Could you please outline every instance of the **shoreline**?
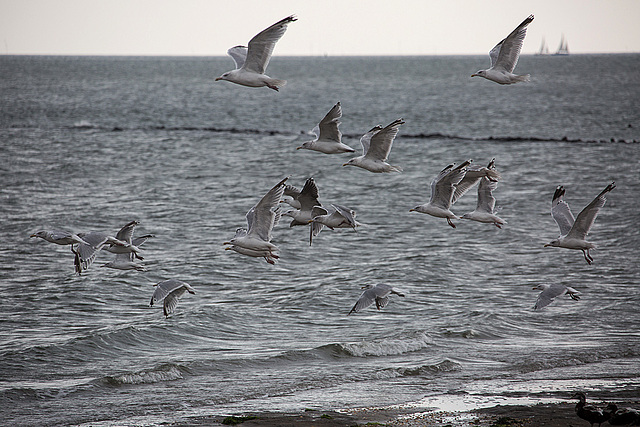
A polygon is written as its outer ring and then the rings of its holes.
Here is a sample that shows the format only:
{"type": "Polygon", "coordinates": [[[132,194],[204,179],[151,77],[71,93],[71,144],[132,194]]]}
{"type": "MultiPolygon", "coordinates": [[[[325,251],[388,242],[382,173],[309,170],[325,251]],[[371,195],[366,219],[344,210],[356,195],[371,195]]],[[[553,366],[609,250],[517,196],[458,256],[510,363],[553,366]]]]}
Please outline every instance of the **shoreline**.
{"type": "MultiPolygon", "coordinates": [[[[297,412],[282,413],[278,412],[251,412],[229,416],[203,416],[193,417],[188,420],[171,424],[173,426],[212,426],[235,425],[246,427],[264,426],[269,427],[283,427],[306,426],[326,427],[386,426],[393,427],[398,426],[467,427],[533,427],[537,426],[554,427],[574,427],[589,426],[588,422],[579,418],[575,412],[576,402],[563,402],[561,403],[541,403],[530,405],[499,405],[467,411],[452,412],[414,408],[365,408],[341,411],[308,409],[297,412]]],[[[621,407],[629,407],[640,408],[640,397],[632,399],[614,400],[621,407]]],[[[606,406],[606,402],[596,398],[592,402],[600,407],[606,406]]]]}

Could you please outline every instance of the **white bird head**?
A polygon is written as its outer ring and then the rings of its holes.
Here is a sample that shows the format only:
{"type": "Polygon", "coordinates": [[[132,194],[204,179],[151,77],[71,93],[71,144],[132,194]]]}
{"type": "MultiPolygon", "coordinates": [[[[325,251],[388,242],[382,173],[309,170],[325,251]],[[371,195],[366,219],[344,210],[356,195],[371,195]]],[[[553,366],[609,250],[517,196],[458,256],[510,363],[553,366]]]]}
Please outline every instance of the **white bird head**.
{"type": "Polygon", "coordinates": [[[544,247],[558,247],[560,246],[560,242],[559,239],[556,239],[544,245],[544,247]]]}
{"type": "Polygon", "coordinates": [[[486,70],[480,70],[470,76],[473,77],[478,76],[481,77],[485,77],[486,75],[486,70]]]}

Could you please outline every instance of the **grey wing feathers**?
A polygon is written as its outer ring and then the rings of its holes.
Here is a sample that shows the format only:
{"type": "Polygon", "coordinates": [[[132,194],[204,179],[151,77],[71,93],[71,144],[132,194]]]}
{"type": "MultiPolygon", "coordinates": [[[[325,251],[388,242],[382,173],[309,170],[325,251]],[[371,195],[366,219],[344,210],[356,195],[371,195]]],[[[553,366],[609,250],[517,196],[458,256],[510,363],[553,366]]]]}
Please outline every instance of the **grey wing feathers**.
{"type": "Polygon", "coordinates": [[[131,244],[134,230],[135,226],[139,224],[139,221],[131,221],[121,228],[116,235],[116,239],[131,244]]]}
{"type": "Polygon", "coordinates": [[[284,34],[289,23],[298,20],[293,16],[289,16],[272,25],[255,36],[248,42],[248,51],[245,63],[242,68],[261,74],[264,73],[267,67],[276,43],[284,34]]]}
{"type": "Polygon", "coordinates": [[[248,230],[248,234],[254,234],[263,240],[269,242],[271,239],[271,231],[275,223],[276,213],[277,207],[283,197],[284,189],[284,184],[289,177],[286,177],[268,191],[262,198],[247,214],[248,230]]]}
{"type": "Polygon", "coordinates": [[[369,145],[369,149],[366,153],[365,156],[378,160],[386,161],[391,150],[393,142],[398,133],[400,126],[405,123],[403,119],[397,119],[375,134],[370,138],[369,145]]]}
{"type": "Polygon", "coordinates": [[[492,66],[495,70],[497,68],[503,69],[509,72],[513,72],[517,63],[521,50],[524,39],[526,35],[526,26],[533,21],[534,17],[533,15],[529,15],[526,19],[492,50],[490,54],[492,61],[492,66]],[[497,48],[497,52],[493,51],[497,48]]]}
{"type": "Polygon", "coordinates": [[[477,206],[476,210],[486,212],[491,214],[494,212],[496,200],[492,193],[497,188],[498,184],[496,181],[492,181],[486,177],[482,177],[480,183],[478,186],[478,193],[477,206]]]}
{"type": "Polygon", "coordinates": [[[370,148],[370,144],[372,137],[383,129],[382,125],[377,125],[363,135],[360,140],[363,150],[363,155],[367,155],[367,152],[368,154],[370,148]]]}
{"type": "Polygon", "coordinates": [[[362,294],[349,313],[350,314],[354,312],[356,313],[370,306],[375,301],[376,297],[374,289],[366,289],[362,294]]]}
{"type": "Polygon", "coordinates": [[[319,131],[317,135],[319,139],[330,140],[337,142],[341,142],[341,137],[342,135],[339,129],[340,122],[339,120],[342,116],[341,104],[338,101],[320,122],[317,127],[319,131]]]}
{"type": "Polygon", "coordinates": [[[244,46],[238,45],[228,49],[227,53],[234,61],[236,65],[236,69],[240,69],[244,64],[246,60],[248,48],[244,46]]]}
{"type": "Polygon", "coordinates": [[[606,203],[606,194],[615,188],[615,183],[611,183],[582,210],[578,215],[569,233],[571,235],[584,239],[588,233],[594,222],[599,211],[606,203]]]}
{"type": "Polygon", "coordinates": [[[568,204],[563,199],[565,192],[564,186],[558,186],[555,191],[552,201],[551,215],[559,227],[561,236],[569,233],[574,223],[574,218],[568,204]]]}
{"type": "Polygon", "coordinates": [[[342,215],[347,222],[348,222],[351,227],[355,228],[357,224],[355,220],[355,212],[345,207],[338,205],[334,204],[330,205],[341,215],[342,215]]]}
{"type": "Polygon", "coordinates": [[[313,178],[308,178],[304,186],[297,199],[301,205],[301,210],[312,210],[314,206],[321,206],[320,202],[318,201],[319,193],[317,186],[313,178]]]}

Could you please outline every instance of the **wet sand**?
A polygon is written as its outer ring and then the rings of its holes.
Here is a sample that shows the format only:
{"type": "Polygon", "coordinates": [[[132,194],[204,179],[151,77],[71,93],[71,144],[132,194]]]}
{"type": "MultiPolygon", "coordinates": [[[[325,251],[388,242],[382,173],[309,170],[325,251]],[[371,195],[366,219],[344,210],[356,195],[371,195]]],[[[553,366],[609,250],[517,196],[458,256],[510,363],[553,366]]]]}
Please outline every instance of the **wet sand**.
{"type": "MultiPolygon", "coordinates": [[[[418,412],[414,409],[374,409],[368,408],[338,412],[334,411],[306,410],[299,413],[273,413],[267,412],[251,414],[237,414],[235,420],[227,417],[193,417],[188,424],[174,424],[174,426],[211,426],[238,425],[244,427],[287,427],[304,426],[325,427],[385,426],[394,427],[398,426],[463,427],[467,426],[480,427],[588,427],[590,423],[577,417],[575,413],[575,403],[561,403],[557,404],[541,404],[529,406],[497,406],[466,412],[438,412],[430,411],[418,412]],[[239,424],[230,424],[236,420],[239,424]]],[[[617,401],[620,406],[640,407],[640,400],[632,399],[624,402],[617,401]]],[[[597,401],[598,406],[605,406],[597,401]]]]}

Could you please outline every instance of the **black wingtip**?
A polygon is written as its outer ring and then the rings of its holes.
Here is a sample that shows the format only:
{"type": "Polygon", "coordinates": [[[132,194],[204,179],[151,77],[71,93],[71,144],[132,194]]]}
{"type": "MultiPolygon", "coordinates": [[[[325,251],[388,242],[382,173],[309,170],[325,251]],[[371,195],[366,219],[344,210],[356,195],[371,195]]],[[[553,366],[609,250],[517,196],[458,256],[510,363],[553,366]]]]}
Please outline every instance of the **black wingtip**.
{"type": "Polygon", "coordinates": [[[561,185],[556,187],[552,201],[554,201],[561,197],[563,197],[565,193],[565,190],[563,186],[561,185]]]}

